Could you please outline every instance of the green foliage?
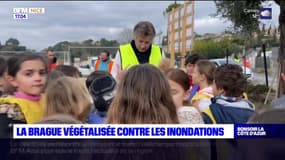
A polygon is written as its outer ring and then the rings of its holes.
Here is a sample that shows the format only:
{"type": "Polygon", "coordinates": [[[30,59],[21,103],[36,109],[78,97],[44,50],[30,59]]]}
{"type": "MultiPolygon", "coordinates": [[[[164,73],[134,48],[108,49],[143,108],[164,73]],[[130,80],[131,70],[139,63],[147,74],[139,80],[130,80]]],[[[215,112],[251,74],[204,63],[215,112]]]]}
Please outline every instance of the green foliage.
{"type": "MultiPolygon", "coordinates": [[[[255,17],[253,12],[247,12],[244,10],[249,10],[253,11],[254,10],[258,11],[262,6],[262,4],[260,4],[266,0],[259,0],[255,1],[251,0],[239,1],[221,1],[215,0],[215,2],[217,9],[216,16],[227,19],[233,23],[233,28],[235,32],[240,34],[240,39],[244,39],[242,44],[240,40],[236,40],[235,42],[245,46],[246,49],[263,44],[262,39],[264,39],[265,26],[263,24],[261,32],[259,29],[259,23],[258,16],[255,17]],[[258,34],[256,39],[253,39],[252,33],[254,33],[255,31],[258,34]]],[[[272,37],[266,37],[270,46],[280,46],[280,41],[275,35],[272,37]]],[[[282,4],[280,0],[273,0],[280,6],[280,11],[282,8],[282,4]]],[[[285,19],[284,19],[282,23],[282,17],[280,20],[280,24],[284,23],[285,19]]],[[[285,8],[285,2],[283,7],[285,8]]],[[[259,13],[260,12],[255,13],[258,15],[259,13]]],[[[283,14],[282,10],[280,13],[283,14]]],[[[283,17],[285,16],[280,16],[283,17]]]]}
{"type": "Polygon", "coordinates": [[[225,38],[219,41],[214,41],[213,39],[203,40],[199,40],[195,42],[193,48],[193,52],[202,54],[206,57],[211,59],[214,58],[224,58],[226,55],[226,49],[228,49],[229,55],[240,52],[241,50],[240,46],[232,42],[231,40],[225,38]]]}
{"type": "Polygon", "coordinates": [[[9,38],[6,42],[5,45],[8,46],[18,46],[20,43],[17,39],[13,38],[9,38]]]}
{"type": "Polygon", "coordinates": [[[78,57],[82,60],[86,60],[91,56],[95,56],[99,55],[101,51],[106,50],[108,50],[112,56],[113,55],[116,53],[117,49],[118,48],[110,48],[106,49],[100,48],[86,48],[89,47],[118,47],[119,45],[119,43],[115,40],[108,40],[104,38],[102,38],[98,41],[95,41],[91,39],[85,40],[81,42],[69,42],[67,41],[59,42],[52,47],[51,48],[56,51],[67,51],[68,49],[68,47],[87,47],[85,48],[72,48],[70,51],[70,55],[72,59],[72,61],[74,57],[78,57]]]}
{"type": "MultiPolygon", "coordinates": [[[[260,11],[259,10],[261,6],[261,2],[260,0],[254,1],[250,0],[242,1],[219,1],[215,0],[215,2],[217,9],[216,16],[221,16],[219,17],[224,18],[232,22],[233,22],[233,29],[238,32],[242,33],[245,37],[250,38],[252,33],[257,30],[258,30],[258,26],[259,22],[258,21],[258,17],[254,16],[255,13],[251,12],[245,12],[245,9],[250,10],[255,10],[260,11]]],[[[259,14],[259,12],[258,13],[255,14],[259,14]]]]}
{"type": "Polygon", "coordinates": [[[173,10],[181,6],[183,4],[176,3],[176,0],[175,3],[170,4],[163,13],[164,16],[169,13],[173,10]]]}
{"type": "Polygon", "coordinates": [[[0,50],[3,51],[27,51],[27,50],[25,46],[20,46],[20,43],[18,39],[14,38],[9,38],[5,43],[5,45],[0,45],[0,50]]]}
{"type": "Polygon", "coordinates": [[[250,94],[263,94],[268,93],[266,92],[270,89],[265,85],[261,84],[256,84],[258,85],[249,85],[247,89],[247,93],[250,94]]]}
{"type": "MultiPolygon", "coordinates": [[[[249,84],[247,88],[246,92],[248,95],[249,100],[256,104],[258,104],[257,109],[261,108],[260,107],[259,105],[260,105],[259,103],[263,104],[264,101],[266,97],[266,95],[269,89],[266,85],[262,84],[252,85],[254,84],[249,84]]],[[[271,97],[273,96],[269,96],[269,100],[273,98],[270,98],[271,97]]],[[[272,90],[272,94],[273,93],[276,91],[272,90]]]]}

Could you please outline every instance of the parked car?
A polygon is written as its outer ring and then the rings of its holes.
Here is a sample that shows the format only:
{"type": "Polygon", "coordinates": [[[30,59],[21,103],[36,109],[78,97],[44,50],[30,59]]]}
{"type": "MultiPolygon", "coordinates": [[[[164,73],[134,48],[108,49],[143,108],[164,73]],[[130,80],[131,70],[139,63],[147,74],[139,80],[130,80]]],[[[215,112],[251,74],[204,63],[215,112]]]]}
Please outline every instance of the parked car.
{"type": "MultiPolygon", "coordinates": [[[[241,67],[243,70],[244,75],[246,76],[248,80],[252,80],[253,78],[253,73],[251,69],[244,66],[239,63],[236,62],[231,59],[228,59],[228,64],[236,64],[240,66],[241,66],[241,67]]],[[[210,59],[210,61],[214,63],[217,67],[227,63],[227,60],[225,59],[210,59]]]]}
{"type": "Polygon", "coordinates": [[[79,65],[78,69],[80,73],[83,77],[87,77],[94,69],[92,67],[91,68],[89,64],[85,64],[87,65],[79,65]]]}
{"type": "Polygon", "coordinates": [[[98,57],[89,57],[87,62],[83,64],[81,64],[77,67],[82,76],[86,77],[92,73],[95,69],[95,63],[98,59],[98,57]]]}

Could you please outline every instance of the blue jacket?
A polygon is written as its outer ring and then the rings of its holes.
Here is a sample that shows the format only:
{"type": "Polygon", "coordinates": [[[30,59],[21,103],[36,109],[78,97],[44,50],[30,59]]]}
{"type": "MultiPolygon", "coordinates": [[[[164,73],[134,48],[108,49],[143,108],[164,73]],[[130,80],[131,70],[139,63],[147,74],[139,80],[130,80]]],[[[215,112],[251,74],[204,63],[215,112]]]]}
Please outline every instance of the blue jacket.
{"type": "MultiPolygon", "coordinates": [[[[234,99],[230,97],[218,96],[220,97],[215,97],[211,99],[212,103],[209,108],[217,124],[229,124],[242,123],[246,123],[254,112],[255,110],[255,106],[249,101],[243,99],[239,100],[232,100],[234,99]]],[[[209,115],[203,112],[202,115],[204,120],[206,124],[209,124],[213,123],[209,115]]]]}

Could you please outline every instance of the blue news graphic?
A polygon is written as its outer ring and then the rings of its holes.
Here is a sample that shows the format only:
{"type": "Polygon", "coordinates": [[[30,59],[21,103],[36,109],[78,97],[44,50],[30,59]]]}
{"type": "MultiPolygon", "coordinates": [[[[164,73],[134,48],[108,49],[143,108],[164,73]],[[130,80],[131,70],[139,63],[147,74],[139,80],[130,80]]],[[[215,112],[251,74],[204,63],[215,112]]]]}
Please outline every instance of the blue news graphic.
{"type": "Polygon", "coordinates": [[[272,19],[272,8],[261,8],[260,11],[260,17],[259,15],[260,19],[265,19],[269,20],[272,19]]]}
{"type": "Polygon", "coordinates": [[[235,124],[234,127],[234,138],[285,138],[285,124],[235,124]]]}
{"type": "Polygon", "coordinates": [[[218,126],[204,125],[189,126],[165,125],[156,125],[152,126],[144,125],[85,125],[59,125],[55,126],[29,125],[14,125],[14,138],[180,138],[184,137],[189,138],[193,137],[204,138],[233,138],[233,125],[216,125],[218,126]]]}
{"type": "Polygon", "coordinates": [[[214,128],[212,127],[204,128],[206,127],[194,128],[187,127],[165,128],[161,127],[151,128],[127,128],[121,127],[117,128],[111,127],[84,127],[74,127],[72,126],[68,128],[50,127],[43,128],[39,127],[31,127],[27,129],[25,128],[17,128],[17,135],[24,136],[28,135],[29,136],[63,136],[61,135],[68,136],[117,136],[115,135],[122,136],[166,136],[164,135],[171,136],[224,136],[224,128],[219,127],[214,128]]]}

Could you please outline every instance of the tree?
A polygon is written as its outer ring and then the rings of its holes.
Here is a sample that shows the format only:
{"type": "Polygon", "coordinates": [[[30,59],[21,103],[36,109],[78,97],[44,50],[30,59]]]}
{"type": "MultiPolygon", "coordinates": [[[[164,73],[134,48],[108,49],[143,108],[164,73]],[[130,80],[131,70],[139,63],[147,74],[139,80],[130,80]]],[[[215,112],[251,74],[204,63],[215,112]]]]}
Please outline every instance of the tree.
{"type": "Polygon", "coordinates": [[[13,38],[9,38],[6,42],[5,45],[8,46],[18,46],[20,43],[17,39],[13,38]]]}
{"type": "MultiPolygon", "coordinates": [[[[261,7],[261,3],[265,1],[263,0],[259,0],[253,1],[249,0],[243,1],[218,1],[216,0],[215,3],[217,7],[217,11],[216,15],[218,15],[229,20],[233,23],[233,27],[235,31],[239,31],[243,34],[248,35],[247,37],[250,37],[252,32],[256,30],[258,30],[258,25],[259,23],[257,17],[255,17],[249,14],[245,14],[242,10],[247,8],[254,9],[258,9],[261,7]]],[[[279,23],[280,33],[280,52],[279,57],[281,68],[281,72],[285,73],[285,1],[279,0],[274,0],[280,7],[279,23]]],[[[283,94],[285,90],[285,86],[284,82],[280,81],[279,86],[279,95],[283,94]]]]}
{"type": "Polygon", "coordinates": [[[194,32],[195,38],[201,37],[203,36],[199,34],[195,32],[194,32]]]}
{"type": "Polygon", "coordinates": [[[4,43],[6,44],[1,46],[0,44],[0,50],[5,51],[27,51],[27,48],[25,46],[21,46],[18,44],[20,44],[19,40],[18,40],[15,38],[10,38],[4,43]]]}
{"type": "MultiPolygon", "coordinates": [[[[55,45],[51,47],[54,51],[68,51],[68,47],[76,47],[71,49],[70,50],[70,55],[72,62],[73,60],[73,58],[77,57],[81,59],[82,60],[86,60],[91,56],[97,56],[100,52],[104,50],[108,50],[111,54],[114,54],[117,50],[117,48],[106,48],[108,49],[100,48],[95,48],[98,47],[118,47],[119,45],[120,44],[116,41],[118,40],[108,40],[104,38],[99,39],[101,40],[95,41],[91,39],[88,39],[81,42],[72,42],[64,41],[56,43],[55,45]],[[96,47],[94,48],[87,48],[89,47],[96,47]]],[[[57,58],[63,58],[63,56],[64,55],[59,55],[62,56],[57,58]]]]}
{"type": "Polygon", "coordinates": [[[52,47],[53,50],[58,51],[62,51],[67,50],[69,43],[68,41],[61,41],[63,42],[59,42],[52,47]]]}
{"type": "Polygon", "coordinates": [[[83,41],[83,45],[89,46],[93,45],[93,41],[94,42],[92,39],[88,39],[88,40],[83,41]]]}
{"type": "Polygon", "coordinates": [[[260,1],[252,1],[249,0],[245,1],[215,1],[215,3],[217,7],[217,11],[216,16],[220,16],[220,18],[225,18],[233,22],[233,28],[234,30],[242,33],[249,36],[252,33],[257,30],[259,25],[258,19],[259,18],[254,16],[255,13],[251,12],[246,12],[242,9],[246,9],[248,8],[252,10],[257,10],[258,12],[261,6],[261,5],[260,1]]]}
{"type": "Polygon", "coordinates": [[[133,30],[129,28],[124,28],[119,34],[117,39],[119,43],[123,44],[125,43],[129,43],[133,38],[133,30]]]}
{"type": "Polygon", "coordinates": [[[238,53],[241,52],[241,48],[230,40],[226,38],[216,41],[212,39],[201,40],[195,41],[192,52],[202,54],[206,57],[210,59],[217,58],[224,58],[226,55],[226,50],[228,50],[230,55],[234,53],[238,53]]]}
{"type": "Polygon", "coordinates": [[[175,2],[169,5],[163,13],[164,16],[171,12],[173,10],[181,6],[183,4],[177,3],[176,4],[176,0],[175,2]]]}

